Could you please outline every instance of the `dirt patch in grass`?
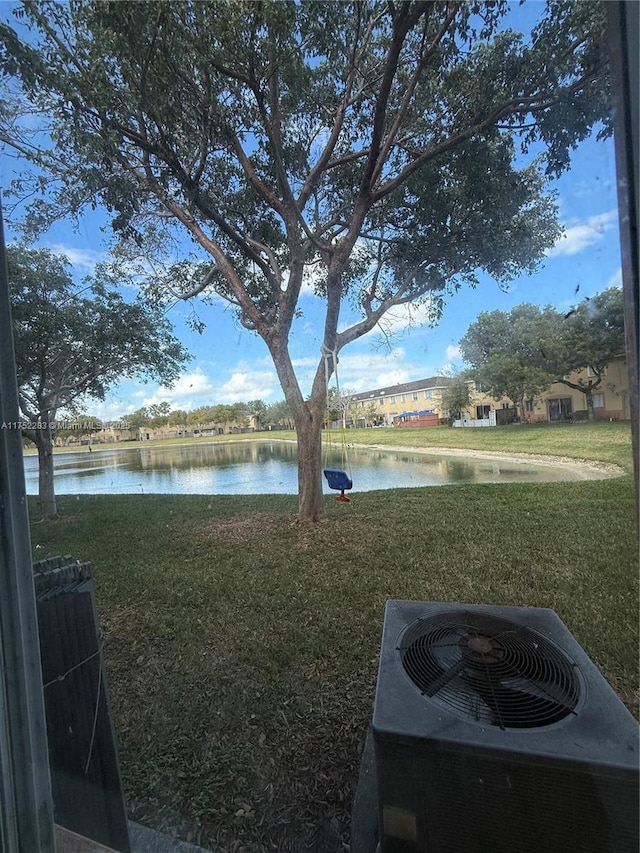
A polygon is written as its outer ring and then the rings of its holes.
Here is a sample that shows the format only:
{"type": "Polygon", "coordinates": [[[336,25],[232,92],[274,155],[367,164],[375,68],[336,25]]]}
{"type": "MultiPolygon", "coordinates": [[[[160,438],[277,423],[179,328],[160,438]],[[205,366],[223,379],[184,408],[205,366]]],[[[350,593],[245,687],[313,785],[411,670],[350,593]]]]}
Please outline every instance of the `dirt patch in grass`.
{"type": "MultiPolygon", "coordinates": [[[[351,517],[333,518],[321,523],[302,524],[293,518],[257,513],[249,517],[235,517],[194,522],[190,523],[190,535],[194,541],[201,544],[236,545],[265,542],[278,542],[282,545],[286,544],[290,551],[321,551],[325,549],[351,551],[356,544],[366,543],[368,529],[366,521],[351,517]]],[[[183,536],[185,531],[185,522],[181,521],[174,527],[183,536]]]]}
{"type": "MultiPolygon", "coordinates": [[[[249,517],[235,517],[194,522],[191,526],[194,541],[205,543],[215,542],[220,544],[224,543],[233,545],[245,543],[277,535],[285,531],[293,525],[293,521],[262,513],[257,513],[249,517]]],[[[184,534],[185,523],[181,520],[176,526],[176,530],[184,534]]]]}

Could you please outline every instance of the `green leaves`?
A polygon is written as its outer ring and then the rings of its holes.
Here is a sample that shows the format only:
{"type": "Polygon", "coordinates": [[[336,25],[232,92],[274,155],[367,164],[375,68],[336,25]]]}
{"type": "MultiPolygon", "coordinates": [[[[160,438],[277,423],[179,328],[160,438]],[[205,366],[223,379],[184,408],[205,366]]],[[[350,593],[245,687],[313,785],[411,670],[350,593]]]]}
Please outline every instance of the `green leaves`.
{"type": "Polygon", "coordinates": [[[136,376],[169,384],[178,377],[181,366],[190,357],[172,333],[169,323],[161,313],[139,303],[127,303],[119,293],[100,280],[87,280],[81,289],[74,284],[66,260],[45,250],[34,250],[19,246],[9,246],[7,252],[9,278],[12,296],[12,313],[19,387],[25,415],[37,416],[46,410],[53,418],[58,408],[70,408],[82,398],[103,399],[109,387],[119,379],[136,376]]]}
{"type": "Polygon", "coordinates": [[[472,365],[475,379],[496,397],[507,396],[516,402],[533,398],[553,382],[562,382],[587,394],[588,407],[591,391],[600,384],[604,366],[624,353],[624,323],[622,290],[610,288],[586,300],[564,315],[549,307],[542,310],[535,305],[521,304],[508,313],[498,311],[481,313],[460,342],[463,358],[472,365]],[[569,375],[590,367],[593,378],[568,377],[569,375]]]}
{"type": "Polygon", "coordinates": [[[29,42],[0,24],[0,73],[23,102],[0,111],[0,139],[56,182],[27,219],[30,232],[92,205],[107,208],[117,237],[146,250],[157,216],[170,217],[170,237],[189,236],[196,251],[194,264],[181,263],[171,241],[152,243],[164,267],[177,271],[180,278],[158,275],[154,295],[160,303],[165,293],[187,298],[210,289],[232,304],[243,326],[260,334],[270,350],[299,428],[318,419],[325,396],[323,363],[319,360],[311,399],[304,402],[287,347],[306,272],[327,304],[322,333],[324,346],[335,351],[371,331],[394,306],[428,299],[466,284],[476,285],[480,269],[502,282],[534,269],[559,234],[554,196],[548,192],[547,178],[568,168],[571,150],[601,121],[606,134],[609,108],[604,4],[587,0],[554,0],[541,9],[544,19],[533,33],[516,33],[504,28],[507,2],[340,2],[213,0],[123,2],[72,0],[69,4],[26,2],[19,12],[31,31],[29,42]],[[32,114],[48,120],[46,132],[33,137],[25,131],[32,114]],[[340,314],[345,298],[358,315],[352,325],[344,329],[340,314]],[[540,152],[538,160],[524,164],[517,158],[530,149],[540,152]]]}

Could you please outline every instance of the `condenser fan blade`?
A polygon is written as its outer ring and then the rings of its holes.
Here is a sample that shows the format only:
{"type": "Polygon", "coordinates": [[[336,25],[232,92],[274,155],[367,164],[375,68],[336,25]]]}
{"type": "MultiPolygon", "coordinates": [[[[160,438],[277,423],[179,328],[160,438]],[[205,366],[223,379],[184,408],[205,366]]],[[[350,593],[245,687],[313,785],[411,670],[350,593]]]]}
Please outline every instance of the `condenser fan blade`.
{"type": "Polygon", "coordinates": [[[578,684],[571,660],[547,638],[528,628],[499,618],[483,618],[479,615],[472,619],[465,612],[457,624],[454,619],[435,617],[418,620],[406,630],[399,649],[403,666],[410,678],[425,696],[469,716],[479,722],[504,728],[520,728],[550,725],[575,711],[579,693],[578,684]]]}

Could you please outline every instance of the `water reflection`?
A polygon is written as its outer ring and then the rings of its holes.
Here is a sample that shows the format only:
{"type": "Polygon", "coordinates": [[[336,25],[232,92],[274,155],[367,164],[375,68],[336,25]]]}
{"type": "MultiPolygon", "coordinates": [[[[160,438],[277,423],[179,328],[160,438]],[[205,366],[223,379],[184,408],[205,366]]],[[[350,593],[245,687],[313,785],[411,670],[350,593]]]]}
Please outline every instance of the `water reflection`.
{"type": "MultiPolygon", "coordinates": [[[[243,441],[215,444],[190,444],[175,446],[137,446],[129,448],[84,450],[76,453],[61,454],[55,457],[55,488],[57,494],[159,493],[188,494],[295,494],[297,490],[297,449],[295,443],[268,441],[243,441]]],[[[355,491],[465,483],[562,481],[579,477],[580,473],[571,469],[511,461],[453,456],[410,454],[405,451],[383,451],[351,448],[348,453],[355,491]]],[[[25,474],[28,494],[37,494],[38,484],[37,457],[25,457],[25,474]]],[[[344,461],[338,449],[326,455],[326,467],[344,467],[344,461]]]]}

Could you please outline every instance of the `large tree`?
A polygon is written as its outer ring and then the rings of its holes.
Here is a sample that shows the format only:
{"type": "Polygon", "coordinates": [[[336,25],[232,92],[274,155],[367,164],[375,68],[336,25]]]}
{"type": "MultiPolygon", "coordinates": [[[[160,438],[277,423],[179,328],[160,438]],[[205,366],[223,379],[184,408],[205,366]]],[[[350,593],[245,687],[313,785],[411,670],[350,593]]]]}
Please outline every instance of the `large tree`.
{"type": "Polygon", "coordinates": [[[589,418],[594,419],[593,394],[605,378],[607,365],[615,358],[625,354],[623,293],[620,288],[609,288],[591,298],[587,298],[565,314],[549,306],[543,309],[533,305],[523,304],[508,312],[495,311],[481,313],[460,342],[462,356],[472,367],[472,377],[496,397],[506,396],[520,405],[523,418],[525,401],[534,397],[555,381],[584,393],[589,418]]]}
{"type": "Polygon", "coordinates": [[[37,446],[39,465],[39,508],[43,517],[52,519],[57,513],[53,475],[53,437],[58,410],[73,413],[86,398],[101,400],[109,387],[119,379],[136,376],[169,383],[176,378],[188,355],[172,334],[168,322],[161,314],[140,303],[126,303],[118,292],[106,288],[96,279],[79,287],[74,283],[66,259],[45,250],[34,250],[19,246],[8,246],[7,261],[11,294],[12,316],[23,434],[37,446]]]}
{"type": "MultiPolygon", "coordinates": [[[[437,299],[442,290],[474,282],[479,269],[502,281],[532,270],[559,233],[556,212],[545,181],[568,167],[570,151],[608,111],[606,25],[602,3],[553,0],[532,33],[520,34],[501,26],[510,5],[502,0],[467,2],[240,2],[72,2],[28,2],[18,12],[31,28],[28,40],[0,24],[0,68],[11,81],[17,100],[0,110],[0,138],[36,165],[54,203],[36,205],[31,221],[42,223],[89,203],[101,203],[112,213],[115,230],[145,247],[166,248],[172,224],[179,226],[206,260],[200,264],[176,263],[156,280],[156,293],[187,297],[214,291],[233,304],[243,325],[261,336],[269,349],[297,430],[300,518],[317,519],[325,513],[321,482],[321,430],[326,401],[326,384],[341,348],[372,330],[392,306],[437,299]],[[309,396],[302,394],[288,347],[306,273],[326,302],[322,350],[309,396]],[[21,108],[49,119],[50,144],[20,117],[21,108]],[[340,320],[345,299],[357,318],[349,325],[340,320]],[[58,182],[58,192],[43,179],[43,174],[58,182]]],[[[34,188],[23,181],[16,191],[34,188]]]]}
{"type": "Polygon", "coordinates": [[[472,369],[470,373],[476,382],[496,399],[506,396],[518,405],[522,424],[525,420],[526,401],[532,399],[551,385],[556,378],[552,372],[541,365],[541,353],[550,352],[554,341],[557,314],[551,307],[543,310],[534,305],[524,304],[516,307],[510,312],[494,311],[481,313],[460,341],[461,354],[472,369]]]}
{"type": "Polygon", "coordinates": [[[623,291],[619,288],[609,288],[589,299],[585,299],[565,315],[555,314],[555,333],[547,338],[547,346],[539,349],[539,365],[555,375],[557,381],[584,393],[589,420],[595,420],[593,394],[601,384],[606,374],[607,365],[615,358],[625,354],[625,336],[623,291]],[[571,378],[571,374],[586,369],[586,375],[571,378]]]}
{"type": "Polygon", "coordinates": [[[470,377],[467,372],[461,372],[452,377],[446,389],[442,395],[442,407],[441,416],[449,419],[450,425],[455,420],[460,419],[465,411],[469,411],[471,404],[471,400],[470,377]]]}

